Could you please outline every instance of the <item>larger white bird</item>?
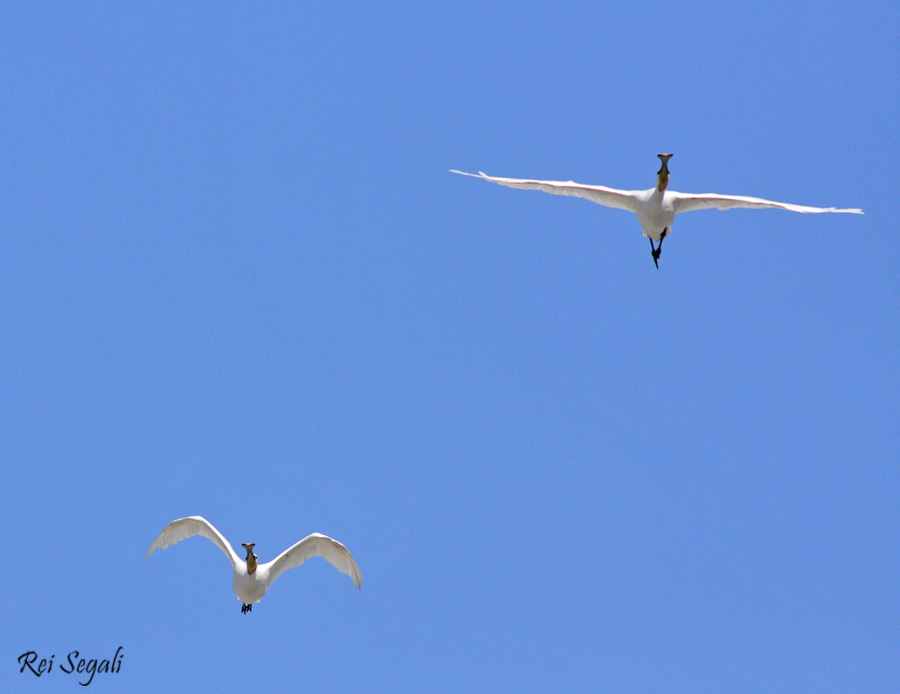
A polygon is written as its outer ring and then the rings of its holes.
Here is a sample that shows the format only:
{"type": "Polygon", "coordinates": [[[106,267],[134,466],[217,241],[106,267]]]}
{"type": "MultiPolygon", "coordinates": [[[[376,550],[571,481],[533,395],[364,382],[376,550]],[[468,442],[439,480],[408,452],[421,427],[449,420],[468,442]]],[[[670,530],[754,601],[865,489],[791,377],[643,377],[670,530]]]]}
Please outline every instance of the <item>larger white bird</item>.
{"type": "Polygon", "coordinates": [[[164,549],[195,535],[202,535],[215,543],[230,560],[233,568],[233,591],[242,603],[242,613],[250,612],[253,604],[259,602],[276,579],[286,570],[300,566],[308,559],[315,556],[323,557],[339,571],[351,577],[355,586],[359,589],[362,583],[361,571],[345,546],[332,538],[317,533],[311,534],[283,552],[272,561],[262,564],[257,564],[257,557],[252,550],[256,543],[242,543],[248,555],[242,560],[221,533],[203,517],[194,516],[175,520],[168,524],[150,546],[146,556],[150,556],[158,549],[164,549]]]}
{"type": "Polygon", "coordinates": [[[669,181],[668,160],[674,155],[667,153],[658,155],[662,162],[655,187],[648,190],[632,191],[620,190],[598,185],[588,185],[572,182],[506,178],[489,176],[481,172],[473,174],[455,170],[450,172],[479,178],[513,188],[541,190],[553,194],[581,197],[608,207],[624,209],[636,213],[644,235],[650,238],[653,261],[657,268],[663,239],[669,235],[676,214],[696,210],[715,208],[721,210],[736,208],[776,208],[803,213],[846,213],[863,214],[861,209],[845,209],[812,207],[772,201],[754,197],[731,195],[682,193],[666,189],[669,181]]]}

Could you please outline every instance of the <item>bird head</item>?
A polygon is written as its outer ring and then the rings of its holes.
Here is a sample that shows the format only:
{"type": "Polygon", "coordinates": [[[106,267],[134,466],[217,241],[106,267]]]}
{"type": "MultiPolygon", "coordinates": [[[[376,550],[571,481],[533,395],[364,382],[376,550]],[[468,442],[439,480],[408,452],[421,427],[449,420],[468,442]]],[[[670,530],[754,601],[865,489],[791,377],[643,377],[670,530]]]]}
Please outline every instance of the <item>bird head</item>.
{"type": "Polygon", "coordinates": [[[669,172],[667,167],[668,161],[673,155],[671,152],[657,155],[661,161],[661,167],[658,173],[658,190],[663,191],[667,187],[669,178],[669,172]]]}
{"type": "Polygon", "coordinates": [[[247,553],[246,561],[248,569],[248,573],[252,575],[255,571],[257,566],[257,557],[252,550],[256,543],[242,543],[242,547],[244,547],[247,553]]]}

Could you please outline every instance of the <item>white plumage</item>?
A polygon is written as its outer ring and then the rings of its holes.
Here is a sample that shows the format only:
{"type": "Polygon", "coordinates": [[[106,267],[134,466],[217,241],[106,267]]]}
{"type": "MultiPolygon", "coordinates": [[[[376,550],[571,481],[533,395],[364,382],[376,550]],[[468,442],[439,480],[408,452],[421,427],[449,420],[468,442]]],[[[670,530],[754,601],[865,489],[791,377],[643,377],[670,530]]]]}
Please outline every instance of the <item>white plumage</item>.
{"type": "Polygon", "coordinates": [[[648,190],[620,190],[599,185],[587,185],[569,181],[553,181],[509,178],[489,176],[481,172],[473,174],[455,170],[450,172],[483,179],[500,185],[527,190],[539,190],[553,194],[581,197],[604,206],[626,210],[636,213],[644,235],[650,238],[654,262],[659,259],[659,248],[653,248],[653,241],[660,243],[670,232],[676,214],[690,211],[713,208],[723,210],[734,208],[775,208],[802,213],[844,213],[863,214],[862,210],[857,208],[847,209],[813,207],[772,201],[755,197],[734,195],[681,193],[667,189],[669,174],[667,163],[672,154],[659,154],[663,166],[658,173],[658,185],[648,190]]]}
{"type": "Polygon", "coordinates": [[[252,552],[253,544],[245,544],[247,559],[240,558],[222,534],[203,517],[194,516],[175,520],[168,524],[150,546],[146,556],[150,556],[158,549],[164,549],[195,535],[200,535],[213,541],[231,561],[233,572],[233,591],[244,606],[243,612],[250,611],[250,606],[260,601],[275,580],[285,571],[299,566],[311,557],[320,556],[341,572],[349,576],[357,588],[361,588],[362,578],[360,570],[347,548],[336,540],[316,532],[296,543],[270,562],[258,564],[252,552]]]}

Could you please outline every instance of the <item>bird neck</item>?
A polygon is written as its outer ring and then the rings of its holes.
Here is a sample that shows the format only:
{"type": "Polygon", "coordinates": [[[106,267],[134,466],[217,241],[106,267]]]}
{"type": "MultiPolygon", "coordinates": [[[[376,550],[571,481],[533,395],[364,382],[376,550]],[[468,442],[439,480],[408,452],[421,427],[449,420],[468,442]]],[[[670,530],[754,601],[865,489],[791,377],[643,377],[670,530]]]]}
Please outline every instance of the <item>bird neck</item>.
{"type": "Polygon", "coordinates": [[[247,553],[245,560],[247,565],[248,575],[252,575],[256,571],[257,565],[257,559],[256,555],[252,552],[253,547],[253,543],[248,543],[243,545],[247,553]]]}
{"type": "Polygon", "coordinates": [[[658,173],[658,177],[657,188],[659,192],[665,191],[669,181],[668,161],[673,155],[670,153],[657,155],[661,161],[661,167],[658,173]]]}
{"type": "Polygon", "coordinates": [[[658,179],[657,188],[661,193],[665,190],[668,184],[669,180],[669,173],[665,164],[663,166],[658,173],[658,179]]]}

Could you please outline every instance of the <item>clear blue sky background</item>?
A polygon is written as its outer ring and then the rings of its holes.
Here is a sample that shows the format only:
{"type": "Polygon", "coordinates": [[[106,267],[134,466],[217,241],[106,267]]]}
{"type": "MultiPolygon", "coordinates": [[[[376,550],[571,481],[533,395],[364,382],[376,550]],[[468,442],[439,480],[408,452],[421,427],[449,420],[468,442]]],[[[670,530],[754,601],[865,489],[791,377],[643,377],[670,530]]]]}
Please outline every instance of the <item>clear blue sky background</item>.
{"type": "Polygon", "coordinates": [[[0,260],[0,322],[4,630],[2,680],[17,691],[77,691],[76,679],[58,671],[69,650],[101,659],[124,647],[122,672],[94,678],[103,691],[236,691],[238,687],[307,692],[897,692],[900,688],[900,296],[897,206],[900,11],[893,2],[573,3],[516,4],[454,1],[435,3],[6,3],[0,11],[0,260]],[[662,151],[673,151],[671,187],[683,191],[746,194],[809,205],[863,207],[867,215],[799,215],[778,211],[699,212],[679,217],[656,270],[634,215],[578,200],[507,189],[447,173],[449,168],[649,189],[662,151]],[[252,540],[264,561],[312,531],[327,533],[349,546],[365,575],[362,592],[319,558],[283,576],[250,616],[241,616],[225,557],[202,537],[144,558],[153,537],[173,518],[203,514],[235,544],[252,540]],[[57,659],[43,679],[18,672],[17,656],[27,650],[57,659]]]}

